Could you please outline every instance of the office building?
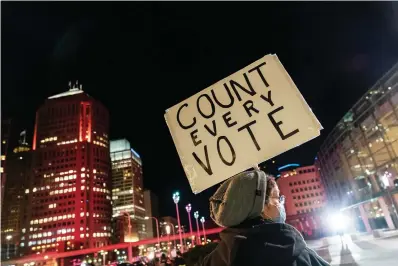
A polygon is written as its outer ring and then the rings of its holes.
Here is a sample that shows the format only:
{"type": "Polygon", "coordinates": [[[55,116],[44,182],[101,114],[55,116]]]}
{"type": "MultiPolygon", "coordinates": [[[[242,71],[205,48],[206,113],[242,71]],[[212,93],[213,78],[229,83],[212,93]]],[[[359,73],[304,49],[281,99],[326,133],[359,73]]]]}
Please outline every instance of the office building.
{"type": "Polygon", "coordinates": [[[290,164],[281,167],[277,170],[281,171],[280,176],[277,182],[280,190],[280,194],[285,196],[285,207],[287,218],[287,222],[295,227],[306,236],[313,236],[321,233],[321,231],[323,224],[321,217],[325,209],[327,199],[325,193],[318,171],[315,166],[307,166],[301,167],[297,164],[290,164]]]}
{"type": "Polygon", "coordinates": [[[146,228],[144,196],[143,188],[142,169],[142,162],[139,154],[132,149],[130,143],[125,139],[120,139],[118,140],[112,140],[110,144],[110,154],[112,165],[112,193],[113,209],[114,231],[117,237],[116,241],[137,241],[146,238],[146,228]],[[128,231],[127,214],[131,217],[132,235],[128,237],[128,231]]]}
{"type": "Polygon", "coordinates": [[[31,156],[30,147],[26,142],[26,132],[24,131],[20,133],[21,137],[19,145],[14,148],[13,152],[7,154],[6,160],[7,168],[6,167],[7,180],[5,183],[3,205],[1,212],[1,227],[2,259],[6,259],[14,257],[21,254],[21,250],[19,248],[19,244],[21,240],[21,233],[22,225],[26,223],[26,213],[28,206],[27,198],[25,192],[31,172],[31,156]]]}
{"type": "Polygon", "coordinates": [[[69,83],[69,91],[49,97],[37,111],[32,148],[32,177],[28,188],[25,192],[31,205],[26,214],[28,223],[21,231],[24,239],[20,242],[32,253],[51,252],[104,246],[109,244],[112,212],[111,205],[109,145],[108,139],[109,115],[107,110],[102,104],[83,92],[82,85],[69,83]]]}
{"type": "Polygon", "coordinates": [[[341,208],[352,217],[361,217],[357,222],[357,227],[369,232],[378,228],[398,228],[397,206],[398,202],[398,107],[398,64],[396,64],[365,93],[343,117],[328,136],[322,145],[318,154],[316,163],[318,167],[328,195],[330,203],[337,209],[341,208]]]}
{"type": "Polygon", "coordinates": [[[3,205],[4,199],[4,191],[6,179],[6,174],[5,169],[6,159],[9,148],[9,144],[11,127],[11,119],[6,119],[1,121],[1,162],[0,167],[1,187],[1,205],[3,205]]]}
{"type": "Polygon", "coordinates": [[[157,228],[156,221],[154,218],[158,219],[159,217],[159,203],[158,198],[153,192],[149,190],[145,190],[144,193],[144,199],[146,214],[147,220],[146,224],[147,232],[147,238],[150,238],[157,237],[157,228]]]}

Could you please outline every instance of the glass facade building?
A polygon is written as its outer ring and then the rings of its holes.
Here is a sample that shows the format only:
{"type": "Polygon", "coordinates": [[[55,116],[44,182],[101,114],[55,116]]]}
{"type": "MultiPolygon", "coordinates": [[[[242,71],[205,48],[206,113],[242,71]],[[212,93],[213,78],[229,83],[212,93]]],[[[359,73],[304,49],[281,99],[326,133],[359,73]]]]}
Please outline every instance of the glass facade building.
{"type": "Polygon", "coordinates": [[[139,154],[132,149],[128,140],[124,139],[110,141],[110,154],[112,165],[112,177],[113,225],[114,233],[115,237],[114,242],[135,241],[146,238],[146,227],[144,197],[142,173],[142,162],[139,154]],[[128,229],[127,218],[123,217],[126,212],[131,216],[132,234],[129,238],[131,239],[127,241],[128,229]]]}
{"type": "Polygon", "coordinates": [[[345,210],[352,213],[353,217],[360,217],[360,226],[368,231],[378,228],[386,227],[391,228],[398,228],[398,218],[396,210],[398,201],[398,63],[369,89],[338,123],[323,143],[317,157],[316,163],[320,171],[321,177],[325,185],[329,202],[334,208],[345,210]]]}

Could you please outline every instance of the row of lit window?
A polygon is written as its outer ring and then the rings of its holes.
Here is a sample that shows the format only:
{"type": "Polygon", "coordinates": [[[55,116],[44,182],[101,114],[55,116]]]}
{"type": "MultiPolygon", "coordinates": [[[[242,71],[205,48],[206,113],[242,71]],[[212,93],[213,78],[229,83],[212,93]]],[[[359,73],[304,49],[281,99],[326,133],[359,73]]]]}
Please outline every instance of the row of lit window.
{"type": "Polygon", "coordinates": [[[68,193],[76,191],[76,187],[72,187],[74,188],[69,188],[61,190],[50,191],[50,195],[59,194],[68,193]]]}
{"type": "Polygon", "coordinates": [[[96,145],[98,145],[106,148],[109,147],[105,144],[101,142],[93,140],[95,141],[92,142],[96,145]]]}
{"type": "Polygon", "coordinates": [[[73,175],[71,175],[62,177],[58,177],[54,179],[55,182],[64,181],[76,179],[77,175],[75,174],[73,175]]]}
{"type": "Polygon", "coordinates": [[[99,233],[93,233],[93,237],[108,237],[112,235],[110,233],[106,233],[100,232],[101,233],[97,232],[99,233]]]}
{"type": "Polygon", "coordinates": [[[79,141],[76,139],[72,140],[59,142],[57,143],[58,147],[60,145],[65,145],[75,143],[79,141]]]}
{"type": "Polygon", "coordinates": [[[55,137],[52,137],[46,138],[40,141],[42,143],[54,141],[58,140],[57,139],[56,135],[55,137]]]}
{"type": "MultiPolygon", "coordinates": [[[[32,247],[32,250],[48,248],[57,246],[55,245],[57,244],[50,244],[52,245],[46,244],[48,245],[44,245],[36,247],[32,247]]],[[[21,243],[21,244],[21,246],[25,246],[23,245],[22,244],[24,244],[25,243],[21,243]]]]}
{"type": "Polygon", "coordinates": [[[75,214],[66,214],[68,215],[59,216],[49,217],[41,219],[31,220],[30,222],[31,226],[33,224],[40,224],[54,221],[75,218],[75,214]]]}

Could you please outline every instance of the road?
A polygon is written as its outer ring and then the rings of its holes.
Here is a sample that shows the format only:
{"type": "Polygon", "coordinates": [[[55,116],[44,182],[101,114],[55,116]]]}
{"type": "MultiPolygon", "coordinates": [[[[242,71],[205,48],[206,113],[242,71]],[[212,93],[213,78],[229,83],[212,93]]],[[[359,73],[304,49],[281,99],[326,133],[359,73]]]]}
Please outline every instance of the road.
{"type": "Polygon", "coordinates": [[[348,237],[343,237],[343,245],[340,237],[334,237],[328,238],[328,243],[324,243],[323,241],[312,241],[307,244],[312,248],[322,257],[332,265],[357,266],[398,266],[398,236],[394,236],[385,238],[377,239],[370,235],[365,235],[360,237],[356,240],[352,240],[348,237]]]}

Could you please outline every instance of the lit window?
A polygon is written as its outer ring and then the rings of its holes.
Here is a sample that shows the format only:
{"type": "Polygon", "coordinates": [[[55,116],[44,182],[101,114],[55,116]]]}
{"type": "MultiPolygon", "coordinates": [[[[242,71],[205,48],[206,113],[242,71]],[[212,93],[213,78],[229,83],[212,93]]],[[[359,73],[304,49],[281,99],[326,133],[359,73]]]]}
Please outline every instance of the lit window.
{"type": "Polygon", "coordinates": [[[1,155],[1,160],[5,160],[6,158],[6,156],[5,155],[1,155]]]}

